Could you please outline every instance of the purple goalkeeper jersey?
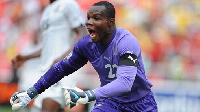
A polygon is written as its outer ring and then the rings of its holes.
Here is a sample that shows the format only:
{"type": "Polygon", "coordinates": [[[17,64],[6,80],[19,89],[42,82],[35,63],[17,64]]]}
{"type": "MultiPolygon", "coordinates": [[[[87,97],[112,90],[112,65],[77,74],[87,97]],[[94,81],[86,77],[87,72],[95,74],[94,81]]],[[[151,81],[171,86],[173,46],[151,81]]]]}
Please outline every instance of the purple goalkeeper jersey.
{"type": "Polygon", "coordinates": [[[43,75],[34,86],[34,87],[38,93],[42,92],[53,84],[55,83],[65,76],[67,76],[86,64],[88,59],[92,65],[97,72],[99,76],[101,84],[101,87],[94,90],[97,99],[104,98],[108,98],[115,101],[122,102],[131,102],[140,99],[148,94],[151,90],[152,85],[145,75],[145,72],[141,54],[141,49],[139,43],[135,37],[131,33],[126,30],[122,28],[117,28],[112,38],[108,44],[102,45],[99,43],[93,43],[90,38],[90,34],[86,36],[81,39],[75,44],[73,52],[71,56],[62,60],[58,63],[53,66],[47,73],[43,75]],[[138,60],[138,67],[133,66],[119,65],[120,57],[126,53],[130,53],[136,55],[138,60]]]}

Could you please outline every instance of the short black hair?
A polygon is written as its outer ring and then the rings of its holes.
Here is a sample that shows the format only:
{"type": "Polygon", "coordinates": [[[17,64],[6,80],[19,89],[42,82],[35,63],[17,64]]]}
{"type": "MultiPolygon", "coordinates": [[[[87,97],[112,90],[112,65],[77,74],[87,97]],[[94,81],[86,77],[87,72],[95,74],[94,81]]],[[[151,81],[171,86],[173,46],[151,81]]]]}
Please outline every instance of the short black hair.
{"type": "Polygon", "coordinates": [[[106,1],[102,1],[95,3],[91,6],[105,6],[106,10],[106,14],[108,18],[115,18],[115,8],[114,7],[110,2],[106,1]]]}

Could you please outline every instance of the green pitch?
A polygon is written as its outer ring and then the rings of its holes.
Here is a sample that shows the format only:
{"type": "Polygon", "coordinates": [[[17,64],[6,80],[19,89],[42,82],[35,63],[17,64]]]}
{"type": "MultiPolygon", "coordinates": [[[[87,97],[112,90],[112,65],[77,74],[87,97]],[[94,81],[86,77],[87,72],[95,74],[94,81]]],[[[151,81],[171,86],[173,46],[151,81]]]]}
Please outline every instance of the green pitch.
{"type": "Polygon", "coordinates": [[[4,106],[0,105],[0,112],[13,112],[11,108],[11,106],[4,106]]]}

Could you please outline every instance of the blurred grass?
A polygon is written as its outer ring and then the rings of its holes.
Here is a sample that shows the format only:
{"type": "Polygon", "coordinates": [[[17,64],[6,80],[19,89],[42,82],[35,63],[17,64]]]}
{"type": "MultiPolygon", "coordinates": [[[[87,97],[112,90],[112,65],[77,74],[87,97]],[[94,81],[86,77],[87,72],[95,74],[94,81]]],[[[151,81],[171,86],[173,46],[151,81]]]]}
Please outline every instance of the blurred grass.
{"type": "Polygon", "coordinates": [[[11,106],[7,106],[6,104],[6,106],[2,105],[4,106],[0,105],[0,112],[13,112],[11,108],[11,106]]]}

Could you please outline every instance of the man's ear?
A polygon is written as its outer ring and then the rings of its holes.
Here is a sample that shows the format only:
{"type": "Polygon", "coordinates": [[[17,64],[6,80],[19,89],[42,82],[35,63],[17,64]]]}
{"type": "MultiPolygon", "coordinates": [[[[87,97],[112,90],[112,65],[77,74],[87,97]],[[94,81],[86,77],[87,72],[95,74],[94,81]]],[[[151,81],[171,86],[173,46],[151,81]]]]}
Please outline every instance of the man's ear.
{"type": "Polygon", "coordinates": [[[110,18],[108,25],[111,26],[111,25],[115,24],[115,18],[110,18]]]}

